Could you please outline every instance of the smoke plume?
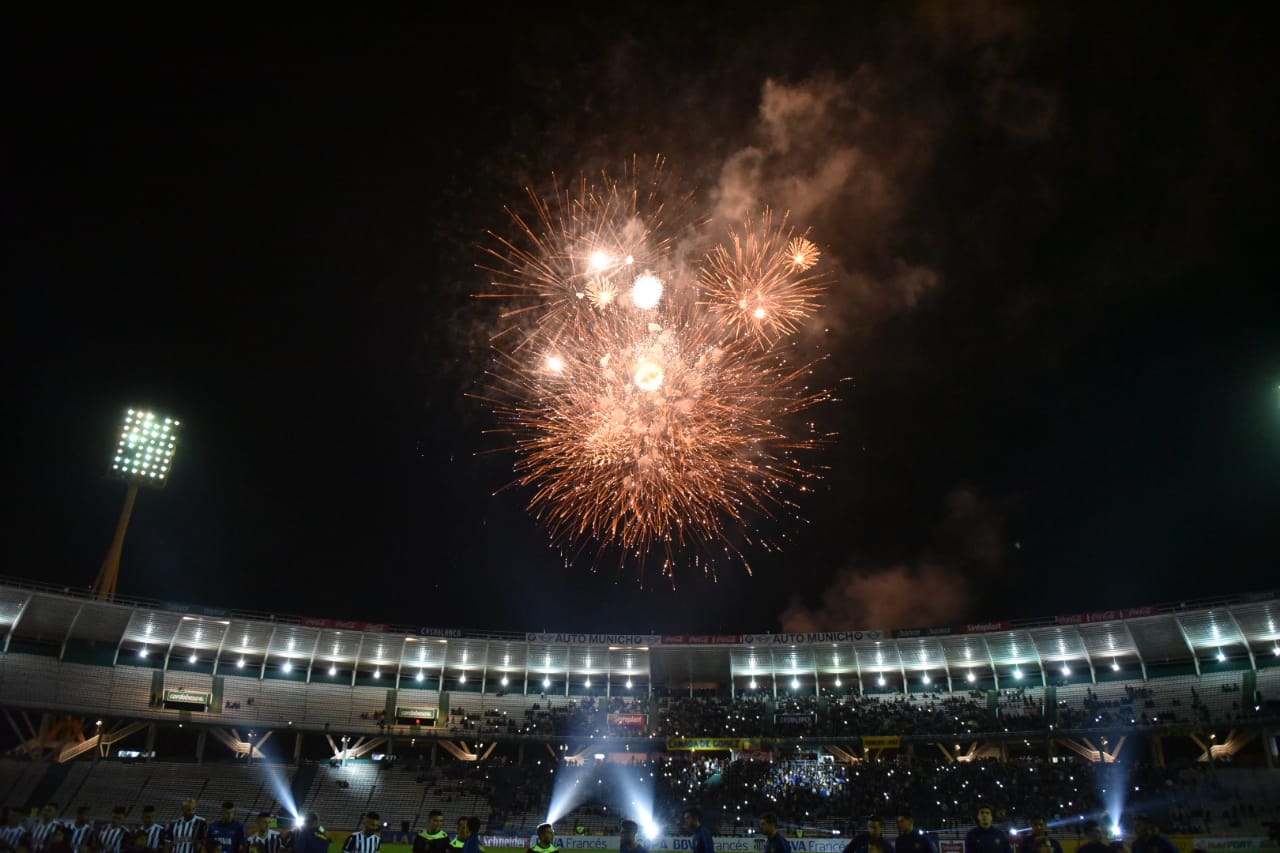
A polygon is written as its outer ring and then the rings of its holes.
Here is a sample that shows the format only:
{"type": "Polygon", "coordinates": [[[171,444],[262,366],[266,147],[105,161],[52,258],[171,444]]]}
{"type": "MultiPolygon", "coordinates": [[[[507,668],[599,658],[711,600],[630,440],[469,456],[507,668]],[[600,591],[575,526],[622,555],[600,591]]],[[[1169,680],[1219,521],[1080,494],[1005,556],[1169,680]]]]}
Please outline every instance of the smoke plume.
{"type": "Polygon", "coordinates": [[[871,628],[883,629],[945,625],[966,619],[979,583],[999,571],[1002,565],[1002,519],[999,513],[970,489],[957,487],[946,496],[943,519],[937,525],[931,546],[914,561],[885,565],[851,564],[838,571],[813,607],[794,597],[779,617],[783,632],[801,632],[871,628]]]}

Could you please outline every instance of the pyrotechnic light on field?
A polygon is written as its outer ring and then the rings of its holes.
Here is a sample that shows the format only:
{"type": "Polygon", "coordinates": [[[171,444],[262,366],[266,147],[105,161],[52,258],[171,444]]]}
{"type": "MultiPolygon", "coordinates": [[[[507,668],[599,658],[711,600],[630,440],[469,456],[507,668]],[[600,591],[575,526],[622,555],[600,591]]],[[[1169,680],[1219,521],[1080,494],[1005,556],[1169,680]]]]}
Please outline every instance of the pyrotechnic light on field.
{"type": "Polygon", "coordinates": [[[597,562],[609,553],[643,571],[651,550],[662,553],[662,572],[670,576],[681,557],[711,572],[718,557],[737,559],[750,571],[743,546],[774,547],[757,524],[793,520],[799,511],[792,495],[806,492],[817,471],[800,457],[832,439],[797,415],[832,398],[814,379],[813,363],[796,340],[803,324],[818,310],[827,280],[813,269],[821,254],[816,245],[767,210],[737,227],[715,230],[698,214],[692,195],[666,176],[660,160],[651,172],[629,164],[620,178],[581,179],[544,197],[529,191],[531,216],[511,211],[513,231],[486,248],[491,287],[482,296],[502,299],[487,390],[477,395],[492,408],[516,456],[514,485],[531,489],[528,507],[544,524],[554,545],[569,555],[592,551],[597,562]]]}
{"type": "Polygon", "coordinates": [[[638,824],[642,833],[651,840],[660,836],[660,828],[654,816],[655,779],[649,772],[631,765],[605,762],[598,754],[595,762],[577,766],[571,765],[557,771],[545,821],[554,825],[563,819],[582,803],[604,796],[618,803],[622,810],[621,818],[630,818],[638,824]]]}
{"type": "Polygon", "coordinates": [[[282,765],[265,762],[257,765],[266,776],[268,783],[280,805],[297,821],[301,821],[301,817],[294,801],[289,783],[282,770],[282,765]]]}

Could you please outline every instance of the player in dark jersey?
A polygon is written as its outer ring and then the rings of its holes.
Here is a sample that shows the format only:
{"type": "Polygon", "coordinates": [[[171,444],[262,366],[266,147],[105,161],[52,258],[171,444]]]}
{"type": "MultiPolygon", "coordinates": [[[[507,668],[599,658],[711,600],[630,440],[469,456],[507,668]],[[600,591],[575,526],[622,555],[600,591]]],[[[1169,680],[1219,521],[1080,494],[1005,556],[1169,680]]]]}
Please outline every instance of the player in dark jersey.
{"type": "Polygon", "coordinates": [[[778,828],[778,815],[773,812],[765,812],[760,819],[760,830],[766,837],[764,853],[792,853],[792,848],[790,843],[778,828]]]}
{"type": "Polygon", "coordinates": [[[639,826],[635,820],[626,819],[621,822],[619,826],[620,838],[619,853],[648,853],[647,847],[638,839],[639,833],[639,826]]]}
{"type": "Polygon", "coordinates": [[[872,815],[867,820],[867,831],[855,835],[845,847],[843,853],[894,853],[894,847],[883,834],[883,819],[877,815],[872,815]]]}
{"type": "Polygon", "coordinates": [[[913,815],[909,811],[901,810],[897,819],[899,834],[895,842],[895,853],[935,853],[932,843],[923,833],[916,829],[913,815]]]}
{"type": "MultiPolygon", "coordinates": [[[[981,804],[977,811],[977,825],[968,830],[964,840],[964,853],[1013,853],[1013,848],[1007,834],[993,825],[993,810],[988,804],[981,804]]],[[[1055,853],[1062,853],[1060,849],[1055,853]]]]}

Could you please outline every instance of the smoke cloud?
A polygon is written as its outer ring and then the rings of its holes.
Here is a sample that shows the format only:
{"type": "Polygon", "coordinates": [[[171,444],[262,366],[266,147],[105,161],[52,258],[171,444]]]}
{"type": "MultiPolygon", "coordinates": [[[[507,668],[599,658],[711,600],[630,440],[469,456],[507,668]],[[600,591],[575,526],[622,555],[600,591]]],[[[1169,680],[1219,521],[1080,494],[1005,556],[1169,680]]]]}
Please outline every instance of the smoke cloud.
{"type": "Polygon", "coordinates": [[[714,219],[734,224],[768,206],[789,213],[793,224],[812,228],[812,236],[823,246],[834,281],[820,325],[835,333],[868,332],[889,316],[922,306],[944,282],[940,261],[951,249],[942,235],[953,231],[938,224],[938,153],[985,121],[992,137],[1036,143],[1051,134],[1057,110],[1056,98],[1030,80],[1024,70],[1035,29],[1023,11],[979,4],[972,8],[923,3],[905,26],[884,32],[885,47],[848,77],[823,76],[797,82],[765,80],[750,143],[725,158],[713,196],[714,219]],[[939,70],[949,67],[963,70],[953,77],[939,70]]]}
{"type": "Polygon", "coordinates": [[[883,629],[944,625],[964,620],[983,581],[1002,568],[1002,515],[970,489],[957,487],[948,494],[944,503],[944,515],[936,529],[932,545],[915,561],[884,565],[852,564],[838,571],[813,607],[794,597],[779,617],[783,632],[801,632],[873,628],[883,629]]]}

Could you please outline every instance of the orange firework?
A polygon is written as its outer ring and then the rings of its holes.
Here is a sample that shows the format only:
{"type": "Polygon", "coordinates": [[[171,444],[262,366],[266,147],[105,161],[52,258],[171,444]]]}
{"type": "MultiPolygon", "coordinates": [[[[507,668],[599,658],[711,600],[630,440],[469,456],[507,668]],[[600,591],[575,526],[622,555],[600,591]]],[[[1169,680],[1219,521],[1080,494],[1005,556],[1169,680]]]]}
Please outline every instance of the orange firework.
{"type": "Polygon", "coordinates": [[[807,273],[817,262],[819,251],[813,243],[802,237],[793,239],[785,217],[776,229],[772,225],[772,214],[767,210],[757,226],[749,218],[741,230],[731,230],[727,244],[715,246],[700,272],[700,282],[708,308],[720,316],[740,333],[753,337],[765,347],[797,331],[801,323],[815,312],[825,287],[822,277],[807,273]]]}
{"type": "Polygon", "coordinates": [[[750,570],[743,545],[770,544],[754,532],[759,519],[795,516],[794,497],[815,475],[802,456],[830,438],[794,416],[829,397],[828,391],[811,387],[812,363],[791,361],[796,348],[783,342],[816,307],[822,281],[794,258],[817,259],[816,246],[793,252],[785,226],[773,230],[767,212],[760,228],[725,235],[732,248],[717,244],[707,222],[696,217],[692,195],[676,191],[659,164],[643,175],[632,165],[620,179],[581,180],[570,193],[558,189],[546,200],[531,193],[534,218],[510,211],[516,230],[487,249],[493,284],[485,295],[507,301],[492,339],[495,357],[486,402],[493,408],[517,458],[514,484],[530,490],[529,509],[544,523],[555,545],[567,552],[592,551],[597,562],[611,553],[643,570],[651,553],[661,555],[663,573],[671,576],[684,554],[708,569],[719,555],[735,556],[750,570]],[[728,269],[731,261],[767,277],[777,318],[746,324],[726,305],[726,293],[708,288],[709,278],[728,269]]]}

